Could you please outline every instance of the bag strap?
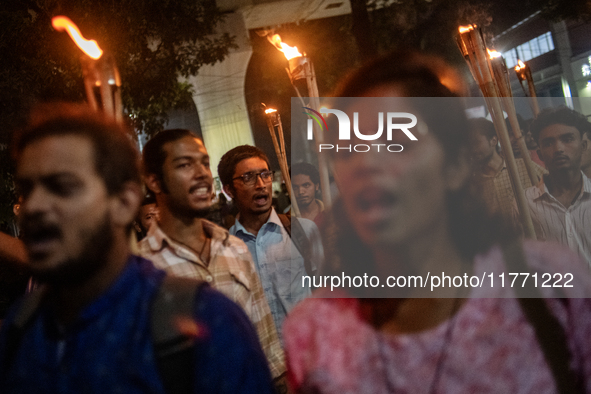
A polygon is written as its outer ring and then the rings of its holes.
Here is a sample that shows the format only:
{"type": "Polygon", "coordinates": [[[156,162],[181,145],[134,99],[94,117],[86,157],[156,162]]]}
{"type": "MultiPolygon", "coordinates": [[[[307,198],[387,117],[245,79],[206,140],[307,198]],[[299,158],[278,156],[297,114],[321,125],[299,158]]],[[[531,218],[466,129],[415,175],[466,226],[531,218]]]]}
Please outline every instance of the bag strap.
{"type": "MultiPolygon", "coordinates": [[[[570,368],[571,356],[564,328],[550,311],[538,288],[532,285],[530,280],[525,287],[515,287],[519,303],[523,312],[535,331],[537,340],[543,352],[545,359],[551,370],[559,393],[584,393],[580,376],[570,368]]],[[[504,246],[503,253],[507,266],[515,267],[518,272],[531,272],[530,268],[527,266],[525,256],[521,242],[517,241],[504,246]]]]}
{"type": "Polygon", "coordinates": [[[191,393],[194,386],[194,350],[195,341],[194,337],[182,331],[183,327],[178,320],[194,321],[194,307],[196,298],[201,290],[207,286],[206,282],[196,281],[192,279],[176,277],[167,275],[164,279],[154,299],[151,310],[151,318],[152,338],[156,359],[157,366],[166,393],[191,393]]]}
{"type": "Polygon", "coordinates": [[[279,219],[296,247],[303,258],[304,262],[304,267],[307,274],[309,276],[313,275],[311,260],[311,247],[310,242],[305,233],[299,221],[295,217],[293,221],[290,216],[283,214],[278,214],[279,219]],[[295,234],[292,233],[292,224],[295,229],[295,234]]]}
{"type": "Polygon", "coordinates": [[[3,371],[0,371],[3,374],[8,373],[9,366],[14,362],[24,335],[27,330],[34,320],[40,305],[47,291],[46,286],[42,286],[26,296],[21,303],[17,312],[13,320],[7,330],[6,344],[3,371]]]}
{"type": "MultiPolygon", "coordinates": [[[[199,294],[200,290],[207,286],[207,283],[185,278],[180,278],[167,275],[163,280],[152,304],[151,311],[151,331],[157,367],[167,393],[187,393],[192,392],[193,386],[194,367],[193,349],[195,341],[193,337],[183,332],[182,327],[177,324],[179,318],[193,319],[195,301],[199,294]]],[[[33,321],[46,292],[46,288],[42,287],[24,298],[14,318],[7,330],[7,337],[3,373],[8,373],[8,366],[12,364],[17,354],[25,332],[33,321]]]]}

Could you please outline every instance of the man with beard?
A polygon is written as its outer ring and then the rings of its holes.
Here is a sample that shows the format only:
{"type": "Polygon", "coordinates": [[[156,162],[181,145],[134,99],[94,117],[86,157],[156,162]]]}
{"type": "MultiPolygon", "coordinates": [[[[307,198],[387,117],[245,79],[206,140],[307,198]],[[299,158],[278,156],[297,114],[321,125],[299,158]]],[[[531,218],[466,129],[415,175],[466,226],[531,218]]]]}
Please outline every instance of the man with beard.
{"type": "MultiPolygon", "coordinates": [[[[195,290],[186,313],[179,316],[184,324],[178,330],[184,335],[175,337],[186,344],[182,367],[171,358],[165,359],[153,330],[157,321],[171,328],[176,324],[158,306],[165,298],[160,295],[170,280],[147,260],[130,254],[130,230],[142,197],[138,156],[127,131],[120,125],[92,111],[86,106],[57,104],[40,108],[32,117],[31,125],[17,135],[13,150],[16,163],[16,185],[23,200],[19,219],[32,273],[43,286],[12,309],[0,332],[0,386],[3,392],[36,393],[163,393],[181,386],[192,392],[224,393],[271,391],[270,375],[253,330],[243,312],[220,293],[196,281],[182,282],[195,290]],[[239,352],[224,354],[219,350],[228,346],[239,348],[239,352]],[[234,374],[236,369],[243,370],[243,375],[234,374]]],[[[173,358],[182,354],[167,344],[163,347],[173,358]]],[[[164,293],[177,299],[178,291],[164,293]]]]}
{"type": "Polygon", "coordinates": [[[285,372],[284,355],[262,287],[251,257],[245,244],[237,238],[229,234],[227,230],[204,219],[211,207],[213,194],[213,179],[209,164],[210,159],[203,142],[190,131],[183,129],[163,130],[147,142],[143,152],[145,183],[154,194],[160,213],[158,221],[151,226],[146,237],[139,244],[140,255],[153,261],[156,266],[176,276],[194,278],[204,280],[242,307],[255,326],[274,378],[279,380],[285,372]]]}
{"type": "MultiPolygon", "coordinates": [[[[505,159],[497,152],[497,146],[498,140],[493,123],[483,118],[470,119],[470,147],[474,166],[474,175],[477,186],[487,206],[492,213],[500,213],[507,220],[512,219],[514,196],[508,170],[505,159]]],[[[532,186],[524,161],[519,157],[516,162],[520,180],[524,188],[532,186]]],[[[544,173],[544,169],[537,164],[533,163],[539,178],[544,173]]]]}
{"type": "Polygon", "coordinates": [[[292,182],[292,186],[299,209],[302,217],[314,221],[316,225],[320,227],[320,223],[324,220],[324,205],[322,201],[316,198],[316,194],[320,186],[320,178],[318,170],[310,163],[303,162],[294,164],[290,169],[290,177],[292,182]]]}
{"type": "Polygon", "coordinates": [[[317,226],[311,221],[306,219],[298,219],[303,234],[297,234],[295,225],[291,235],[286,229],[285,225],[272,206],[272,187],[273,173],[269,168],[269,161],[264,152],[255,146],[241,145],[224,154],[218,166],[218,172],[225,191],[233,200],[240,211],[230,232],[245,242],[253,257],[280,337],[283,320],[288,312],[300,301],[310,294],[310,287],[304,285],[303,276],[312,275],[323,259],[323,251],[317,226]],[[307,239],[306,245],[295,245],[291,239],[301,235],[307,239]]]}
{"type": "Polygon", "coordinates": [[[582,136],[591,129],[591,125],[584,116],[566,107],[556,109],[548,109],[539,114],[532,124],[531,131],[539,146],[539,155],[546,165],[549,173],[539,185],[533,186],[525,191],[537,236],[539,240],[552,240],[569,246],[591,265],[591,233],[588,226],[591,221],[591,180],[580,170],[583,153],[587,148],[587,141],[582,136]]]}

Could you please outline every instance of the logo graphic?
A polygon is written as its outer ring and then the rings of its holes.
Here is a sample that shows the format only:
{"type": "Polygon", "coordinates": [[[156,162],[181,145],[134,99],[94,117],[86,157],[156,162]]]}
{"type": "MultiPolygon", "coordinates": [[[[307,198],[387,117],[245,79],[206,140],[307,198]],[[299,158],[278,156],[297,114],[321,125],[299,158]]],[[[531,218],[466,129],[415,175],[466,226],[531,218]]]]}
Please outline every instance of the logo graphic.
{"type": "MultiPolygon", "coordinates": [[[[302,107],[305,109],[312,112],[313,113],[306,112],[302,112],[305,114],[312,117],[317,123],[322,131],[322,127],[321,120],[325,127],[325,131],[329,132],[328,131],[328,127],[326,121],[323,116],[319,112],[314,110],[314,109],[307,107],[302,107]]],[[[312,140],[313,136],[313,128],[311,122],[312,119],[308,119],[308,137],[307,135],[308,140],[312,140]]]]}
{"type": "MultiPolygon", "coordinates": [[[[326,121],[322,114],[333,114],[337,117],[338,123],[338,139],[342,141],[351,140],[351,128],[357,139],[365,141],[374,141],[379,139],[382,135],[384,131],[384,123],[386,123],[386,136],[388,141],[392,140],[393,132],[397,130],[401,131],[412,141],[417,141],[416,137],[409,129],[417,125],[417,120],[416,116],[410,113],[402,112],[386,112],[386,122],[384,122],[384,112],[378,112],[378,130],[372,134],[364,134],[359,129],[359,112],[353,112],[353,126],[349,117],[345,112],[335,109],[320,108],[320,112],[308,107],[301,107],[310,112],[303,112],[310,117],[307,121],[307,140],[313,140],[313,121],[316,121],[320,129],[328,132],[328,126],[326,121]],[[402,119],[407,120],[407,123],[400,123],[402,119]]],[[[344,146],[329,144],[319,144],[319,152],[336,148],[336,151],[343,150],[359,152],[368,152],[372,147],[376,147],[379,153],[381,146],[386,146],[386,144],[361,144],[344,146]]],[[[403,150],[403,146],[399,144],[390,144],[386,149],[390,152],[399,152],[403,150]]]]}

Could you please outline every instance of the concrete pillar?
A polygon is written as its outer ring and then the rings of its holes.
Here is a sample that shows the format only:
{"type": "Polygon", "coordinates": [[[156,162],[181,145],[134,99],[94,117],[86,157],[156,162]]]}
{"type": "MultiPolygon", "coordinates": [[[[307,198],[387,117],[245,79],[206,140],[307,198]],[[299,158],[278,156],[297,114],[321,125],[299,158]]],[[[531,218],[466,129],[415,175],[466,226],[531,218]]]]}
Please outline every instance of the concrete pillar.
{"type": "MultiPolygon", "coordinates": [[[[566,24],[563,20],[559,22],[552,23],[551,28],[555,46],[562,71],[562,81],[563,89],[564,91],[567,85],[572,97],[578,97],[578,92],[575,79],[571,65],[572,56],[572,52],[566,24]]],[[[580,112],[581,110],[580,104],[578,99],[572,100],[571,98],[571,105],[573,105],[575,110],[580,112]]]]}
{"type": "Polygon", "coordinates": [[[226,18],[224,23],[219,27],[219,31],[226,32],[235,37],[235,41],[239,48],[232,50],[223,62],[200,68],[197,76],[191,77],[188,80],[194,87],[196,93],[193,97],[199,116],[204,142],[210,156],[213,175],[217,177],[217,166],[224,153],[236,146],[246,144],[254,145],[245,99],[244,91],[246,71],[252,52],[247,31],[242,16],[238,13],[229,13],[226,18]]]}

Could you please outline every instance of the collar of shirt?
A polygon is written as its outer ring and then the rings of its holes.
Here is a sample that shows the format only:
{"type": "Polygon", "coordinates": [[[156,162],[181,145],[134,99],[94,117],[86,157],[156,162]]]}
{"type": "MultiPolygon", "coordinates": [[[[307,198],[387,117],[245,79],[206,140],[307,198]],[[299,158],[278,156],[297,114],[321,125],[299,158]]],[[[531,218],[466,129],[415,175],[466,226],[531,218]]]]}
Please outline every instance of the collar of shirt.
{"type": "Polygon", "coordinates": [[[231,241],[230,234],[227,230],[204,219],[201,219],[203,229],[207,235],[211,238],[210,255],[209,264],[205,265],[197,255],[187,247],[173,240],[159,228],[159,226],[155,223],[151,226],[145,239],[141,241],[147,243],[151,252],[155,255],[160,253],[164,248],[168,248],[172,253],[181,258],[190,262],[198,265],[204,269],[209,273],[215,275],[216,267],[223,265],[237,281],[250,291],[251,287],[250,282],[245,273],[235,253],[246,253],[248,250],[244,245],[243,250],[239,250],[241,245],[231,241]]]}
{"type": "MultiPolygon", "coordinates": [[[[535,191],[534,200],[536,200],[546,195],[549,197],[554,198],[550,193],[544,181],[545,176],[542,176],[540,182],[535,186],[531,188],[535,191]]],[[[587,196],[591,195],[591,180],[581,171],[583,179],[583,185],[582,190],[578,197],[577,197],[576,201],[580,200],[582,195],[587,195],[587,196]]]]}
{"type": "MultiPolygon", "coordinates": [[[[272,208],[271,213],[267,221],[263,225],[259,231],[263,231],[267,226],[276,226],[282,229],[283,225],[279,217],[274,208],[272,208]]],[[[240,215],[237,215],[235,223],[231,230],[231,234],[237,234],[241,232],[244,234],[249,235],[255,238],[257,237],[248,231],[240,222],[240,215]]]]}
{"type": "Polygon", "coordinates": [[[503,163],[501,167],[495,174],[491,175],[486,175],[481,173],[480,176],[483,178],[496,178],[501,172],[507,168],[506,163],[506,161],[503,157],[503,163]]]}
{"type": "MultiPolygon", "coordinates": [[[[181,257],[199,264],[203,265],[202,261],[195,253],[185,246],[180,243],[173,240],[161,230],[155,222],[150,228],[146,237],[149,246],[152,252],[158,252],[167,246],[176,254],[181,257]]],[[[229,246],[229,239],[230,235],[228,231],[204,219],[201,219],[202,227],[204,231],[211,240],[211,247],[210,251],[211,259],[223,248],[229,246]]]]}

